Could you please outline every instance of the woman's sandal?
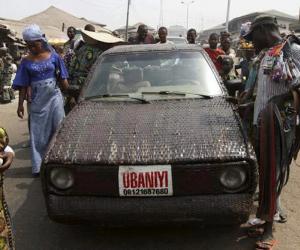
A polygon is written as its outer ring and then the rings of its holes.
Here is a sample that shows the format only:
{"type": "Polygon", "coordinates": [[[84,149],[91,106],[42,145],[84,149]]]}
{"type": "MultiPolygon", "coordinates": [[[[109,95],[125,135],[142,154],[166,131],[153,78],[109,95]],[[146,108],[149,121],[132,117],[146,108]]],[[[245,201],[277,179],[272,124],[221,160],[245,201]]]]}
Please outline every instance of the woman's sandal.
{"type": "Polygon", "coordinates": [[[272,250],[274,246],[275,247],[277,243],[277,240],[273,239],[269,239],[271,240],[261,240],[257,242],[256,243],[256,250],[272,250]]]}

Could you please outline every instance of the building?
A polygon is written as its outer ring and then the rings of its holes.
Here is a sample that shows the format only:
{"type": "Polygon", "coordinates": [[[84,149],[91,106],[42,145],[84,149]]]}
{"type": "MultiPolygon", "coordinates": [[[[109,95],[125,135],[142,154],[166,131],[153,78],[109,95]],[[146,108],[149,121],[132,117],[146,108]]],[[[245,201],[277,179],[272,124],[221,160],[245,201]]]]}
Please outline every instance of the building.
{"type": "Polygon", "coordinates": [[[240,33],[240,29],[242,24],[249,21],[252,22],[257,16],[262,15],[267,15],[276,17],[278,24],[280,28],[283,32],[286,32],[290,30],[290,24],[291,24],[297,21],[297,18],[291,15],[275,10],[268,10],[270,11],[260,12],[256,12],[233,19],[229,22],[229,32],[233,34],[238,34],[240,33]]]}
{"type": "Polygon", "coordinates": [[[299,17],[298,21],[293,23],[290,25],[290,29],[298,36],[300,37],[300,14],[299,12],[299,17]]]}
{"type": "Polygon", "coordinates": [[[168,29],[168,35],[171,36],[179,36],[186,37],[187,31],[187,30],[184,26],[174,25],[172,27],[171,25],[168,29]]]}
{"type": "Polygon", "coordinates": [[[224,24],[220,24],[222,25],[215,26],[209,29],[202,31],[204,32],[199,33],[199,35],[197,39],[200,43],[205,43],[207,42],[210,35],[210,34],[215,33],[219,34],[224,31],[226,30],[226,25],[224,24]]]}
{"type": "MultiPolygon", "coordinates": [[[[296,22],[297,18],[291,15],[275,10],[267,10],[269,11],[260,12],[256,12],[241,16],[230,20],[228,29],[232,36],[236,38],[239,37],[241,25],[244,23],[249,22],[253,22],[253,21],[257,16],[262,15],[268,15],[276,17],[278,23],[281,31],[286,33],[290,31],[290,26],[291,24],[296,22]]],[[[213,33],[219,33],[226,30],[226,26],[225,23],[203,31],[200,35],[200,39],[202,40],[206,40],[207,41],[210,34],[213,33]]]]}

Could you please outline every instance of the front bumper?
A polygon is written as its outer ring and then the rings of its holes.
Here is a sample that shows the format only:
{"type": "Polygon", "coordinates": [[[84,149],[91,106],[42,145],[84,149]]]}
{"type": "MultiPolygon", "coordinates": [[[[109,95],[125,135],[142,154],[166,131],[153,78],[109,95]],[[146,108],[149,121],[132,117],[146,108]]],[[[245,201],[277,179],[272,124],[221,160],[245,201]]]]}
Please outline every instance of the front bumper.
{"type": "Polygon", "coordinates": [[[128,198],[112,197],[60,196],[51,194],[46,196],[47,209],[50,218],[58,222],[69,223],[82,223],[86,222],[95,224],[106,227],[115,226],[141,226],[166,224],[167,225],[188,223],[189,224],[236,224],[245,222],[248,218],[253,205],[252,194],[236,194],[189,196],[183,196],[148,198],[128,198]]]}

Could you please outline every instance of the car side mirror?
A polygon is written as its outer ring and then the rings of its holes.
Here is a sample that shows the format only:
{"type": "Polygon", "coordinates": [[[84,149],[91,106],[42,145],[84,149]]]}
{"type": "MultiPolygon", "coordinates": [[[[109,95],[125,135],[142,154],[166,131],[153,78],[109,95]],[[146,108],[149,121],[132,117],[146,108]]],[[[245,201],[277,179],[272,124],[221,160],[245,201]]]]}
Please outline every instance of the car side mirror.
{"type": "Polygon", "coordinates": [[[232,80],[224,81],[224,84],[227,89],[230,96],[235,96],[236,91],[238,91],[242,89],[242,86],[243,84],[241,79],[234,79],[232,80]]]}

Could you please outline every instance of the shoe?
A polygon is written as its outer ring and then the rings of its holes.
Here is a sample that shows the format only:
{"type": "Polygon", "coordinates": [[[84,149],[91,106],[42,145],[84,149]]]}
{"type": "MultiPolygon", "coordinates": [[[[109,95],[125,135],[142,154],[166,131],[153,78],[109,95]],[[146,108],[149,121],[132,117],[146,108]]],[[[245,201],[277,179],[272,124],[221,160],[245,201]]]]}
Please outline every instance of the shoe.
{"type": "Polygon", "coordinates": [[[40,173],[32,173],[32,177],[34,178],[38,178],[40,175],[40,173]]]}
{"type": "Polygon", "coordinates": [[[275,215],[274,216],[274,221],[280,223],[286,223],[287,221],[287,215],[282,211],[277,211],[275,215]]]}

